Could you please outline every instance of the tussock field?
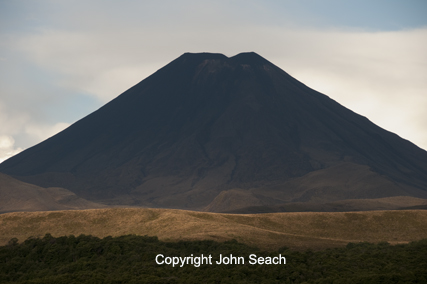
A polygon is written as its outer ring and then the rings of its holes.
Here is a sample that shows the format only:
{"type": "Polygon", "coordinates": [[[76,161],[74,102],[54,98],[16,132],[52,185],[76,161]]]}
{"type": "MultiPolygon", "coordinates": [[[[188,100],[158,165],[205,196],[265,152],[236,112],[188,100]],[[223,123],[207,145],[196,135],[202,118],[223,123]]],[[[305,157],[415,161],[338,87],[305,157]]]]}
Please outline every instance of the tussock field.
{"type": "Polygon", "coordinates": [[[277,249],[284,246],[299,250],[310,248],[315,250],[346,245],[350,242],[379,242],[386,241],[392,244],[408,242],[427,238],[427,210],[345,212],[321,213],[315,212],[253,214],[222,214],[169,209],[110,208],[106,209],[8,213],[0,215],[0,245],[5,245],[12,238],[18,238],[20,243],[30,237],[42,237],[47,233],[51,233],[54,237],[85,234],[100,237],[126,235],[130,234],[156,236],[163,241],[196,240],[207,239],[221,241],[235,239],[240,242],[264,249],[277,249]]]}

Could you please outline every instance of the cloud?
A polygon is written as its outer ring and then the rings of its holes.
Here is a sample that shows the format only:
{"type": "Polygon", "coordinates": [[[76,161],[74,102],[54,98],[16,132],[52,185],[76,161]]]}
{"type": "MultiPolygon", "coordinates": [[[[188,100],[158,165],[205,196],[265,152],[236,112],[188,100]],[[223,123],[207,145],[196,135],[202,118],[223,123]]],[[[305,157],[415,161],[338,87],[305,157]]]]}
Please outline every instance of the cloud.
{"type": "Polygon", "coordinates": [[[44,121],[32,118],[31,114],[23,111],[22,109],[18,111],[16,109],[10,110],[4,106],[5,104],[0,101],[0,163],[14,155],[19,153],[24,149],[48,138],[63,130],[71,124],[62,122],[56,123],[42,122],[44,121]],[[21,145],[16,145],[17,140],[21,141],[21,145]]]}
{"type": "Polygon", "coordinates": [[[46,139],[60,132],[70,126],[70,124],[68,123],[60,122],[52,125],[41,125],[29,124],[25,125],[25,133],[36,138],[37,140],[41,141],[46,139]]]}
{"type": "Polygon", "coordinates": [[[405,31],[389,32],[359,32],[331,31],[315,32],[305,37],[306,43],[300,41],[300,46],[316,46],[312,50],[294,60],[288,57],[278,58],[277,62],[286,62],[290,73],[309,86],[331,97],[352,110],[367,117],[375,123],[427,149],[427,115],[425,111],[427,107],[427,98],[426,94],[427,86],[427,55],[423,49],[427,42],[427,29],[418,29],[405,31]]]}
{"type": "MultiPolygon", "coordinates": [[[[30,141],[30,146],[46,139],[58,133],[68,127],[70,124],[61,122],[53,125],[40,125],[32,123],[26,123],[18,126],[25,129],[18,135],[25,136],[25,140],[30,141]]],[[[15,140],[12,136],[8,135],[0,135],[0,163],[16,154],[17,154],[24,149],[15,145],[15,140]]],[[[14,133],[19,132],[15,130],[10,132],[14,133]]]]}
{"type": "Polygon", "coordinates": [[[257,52],[309,86],[329,96],[351,109],[369,118],[376,123],[385,128],[413,141],[422,147],[427,148],[427,137],[425,119],[427,81],[424,74],[427,74],[427,59],[423,47],[427,45],[427,29],[406,30],[391,32],[371,32],[352,30],[339,30],[293,29],[286,27],[274,27],[262,26],[233,26],[225,30],[211,28],[208,33],[203,33],[203,27],[171,32],[163,27],[155,28],[128,27],[125,31],[108,29],[101,32],[48,30],[24,38],[19,41],[19,47],[32,60],[44,68],[63,75],[61,86],[70,90],[90,94],[105,103],[186,51],[197,52],[207,51],[224,53],[230,56],[243,51],[253,51],[257,52]]]}
{"type": "Polygon", "coordinates": [[[8,135],[1,135],[0,138],[0,163],[16,154],[17,154],[23,150],[22,148],[15,148],[14,144],[15,144],[14,138],[8,135]]]}

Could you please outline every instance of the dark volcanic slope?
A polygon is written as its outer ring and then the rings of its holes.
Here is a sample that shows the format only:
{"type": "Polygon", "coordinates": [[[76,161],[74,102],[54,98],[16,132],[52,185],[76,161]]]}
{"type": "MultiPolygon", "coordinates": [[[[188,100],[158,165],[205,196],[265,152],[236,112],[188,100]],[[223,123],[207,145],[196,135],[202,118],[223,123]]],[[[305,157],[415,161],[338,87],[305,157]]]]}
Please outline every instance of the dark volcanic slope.
{"type": "Polygon", "coordinates": [[[402,195],[427,197],[427,152],[392,133],[386,131],[327,97],[309,88],[255,53],[243,53],[230,58],[220,54],[192,54],[186,53],[101,108],[55,136],[11,158],[0,165],[0,171],[43,187],[54,186],[64,187],[84,197],[99,200],[109,199],[119,203],[182,208],[201,208],[209,204],[222,191],[222,198],[226,198],[228,189],[240,188],[248,206],[276,204],[292,201],[330,201],[353,198],[374,198],[402,195]]]}

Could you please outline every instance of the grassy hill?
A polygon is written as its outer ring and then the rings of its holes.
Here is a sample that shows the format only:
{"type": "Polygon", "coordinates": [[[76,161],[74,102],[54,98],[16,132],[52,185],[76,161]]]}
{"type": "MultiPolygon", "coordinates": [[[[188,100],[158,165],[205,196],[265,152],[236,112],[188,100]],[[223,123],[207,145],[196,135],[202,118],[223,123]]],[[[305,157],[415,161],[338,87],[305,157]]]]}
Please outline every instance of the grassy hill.
{"type": "Polygon", "coordinates": [[[67,235],[76,235],[85,234],[100,237],[125,235],[130,234],[156,236],[161,240],[171,241],[186,240],[198,240],[207,239],[221,241],[235,239],[240,242],[264,249],[275,249],[285,246],[299,250],[308,248],[315,249],[342,246],[350,242],[379,242],[386,241],[392,244],[419,240],[427,237],[427,211],[421,210],[348,212],[315,212],[254,214],[242,215],[199,212],[169,209],[113,208],[106,209],[79,210],[71,211],[17,212],[0,215],[0,245],[6,244],[10,239],[15,237],[22,241],[30,237],[41,237],[50,232],[55,237],[67,235]]]}
{"type": "Polygon", "coordinates": [[[0,214],[2,213],[22,211],[36,211],[59,210],[74,210],[94,208],[105,208],[106,206],[102,204],[92,202],[79,197],[72,192],[64,188],[52,187],[46,188],[23,182],[16,179],[10,176],[0,173],[0,214]]]}

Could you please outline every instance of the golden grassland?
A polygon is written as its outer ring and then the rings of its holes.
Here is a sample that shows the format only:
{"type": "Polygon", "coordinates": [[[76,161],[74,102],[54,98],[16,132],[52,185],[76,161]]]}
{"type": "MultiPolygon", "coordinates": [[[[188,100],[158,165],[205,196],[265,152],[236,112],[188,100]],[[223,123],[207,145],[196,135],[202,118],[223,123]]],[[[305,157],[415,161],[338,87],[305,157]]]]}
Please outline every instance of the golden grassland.
{"type": "Polygon", "coordinates": [[[16,237],[19,241],[23,241],[30,237],[43,237],[47,232],[56,237],[68,235],[78,235],[83,234],[96,236],[102,238],[108,236],[117,236],[130,234],[156,236],[161,240],[168,241],[191,240],[202,240],[207,239],[221,241],[235,239],[240,242],[264,249],[275,249],[285,246],[300,250],[309,248],[314,249],[342,246],[350,242],[379,242],[386,241],[392,244],[408,242],[427,238],[427,210],[377,211],[353,212],[311,212],[289,213],[247,214],[226,214],[167,209],[120,208],[103,209],[7,213],[0,215],[0,245],[4,245],[12,238],[16,237]]]}

